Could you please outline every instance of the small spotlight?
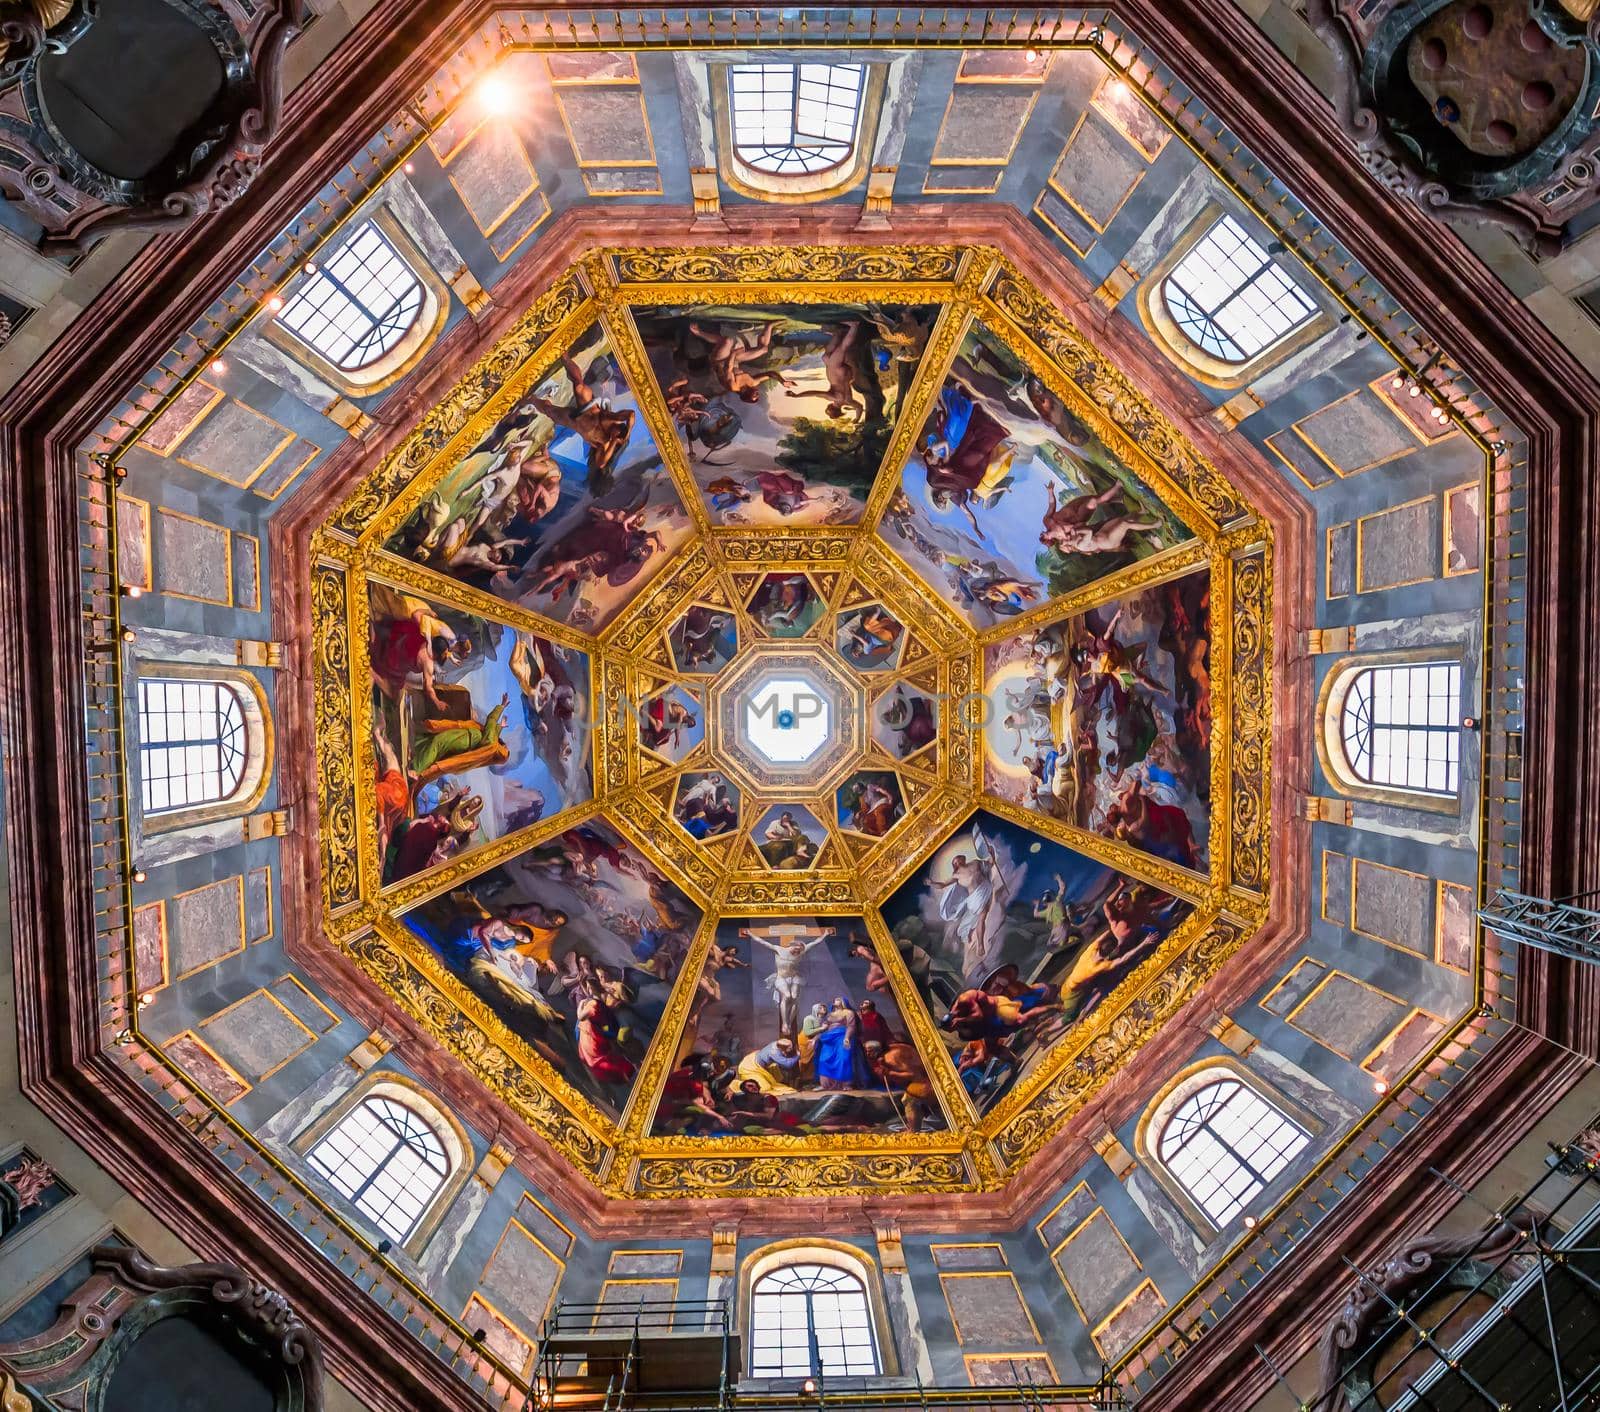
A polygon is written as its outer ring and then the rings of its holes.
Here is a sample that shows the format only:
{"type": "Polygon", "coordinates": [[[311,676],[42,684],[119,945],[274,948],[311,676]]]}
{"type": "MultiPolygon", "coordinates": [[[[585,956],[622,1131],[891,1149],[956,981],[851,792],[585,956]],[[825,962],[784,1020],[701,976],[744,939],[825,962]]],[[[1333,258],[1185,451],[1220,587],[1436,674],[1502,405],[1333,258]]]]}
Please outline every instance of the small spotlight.
{"type": "Polygon", "coordinates": [[[1246,1215],[1243,1219],[1243,1224],[1246,1229],[1253,1230],[1257,1227],[1258,1223],[1257,1218],[1252,1215],[1246,1215]]]}
{"type": "Polygon", "coordinates": [[[144,591],[139,585],[123,585],[121,589],[122,595],[131,600],[141,598],[144,591]]]}
{"type": "Polygon", "coordinates": [[[115,480],[125,480],[128,474],[127,468],[119,464],[113,467],[113,473],[115,480]]]}
{"type": "Polygon", "coordinates": [[[145,1008],[152,1004],[155,998],[153,992],[146,992],[139,995],[138,1000],[138,1005],[140,1009],[145,1008]]]}
{"type": "Polygon", "coordinates": [[[1373,1086],[1374,1092],[1380,1096],[1386,1095],[1389,1090],[1389,1084],[1385,1079],[1379,1078],[1374,1080],[1373,1086]]]}
{"type": "Polygon", "coordinates": [[[120,635],[121,639],[124,643],[131,643],[135,641],[136,637],[134,630],[130,628],[124,628],[120,635]]]}
{"type": "Polygon", "coordinates": [[[215,375],[221,375],[227,372],[227,363],[223,358],[219,357],[212,360],[209,366],[210,372],[215,375]]]}
{"type": "Polygon", "coordinates": [[[1416,397],[1420,395],[1421,389],[1419,384],[1412,382],[1408,389],[1408,396],[1412,397],[1416,397]]]}
{"type": "Polygon", "coordinates": [[[408,175],[414,173],[415,169],[414,162],[408,160],[404,163],[403,168],[404,172],[408,175]]]}
{"type": "Polygon", "coordinates": [[[303,272],[307,274],[315,274],[318,268],[315,262],[311,260],[307,260],[303,266],[303,272]]]}
{"type": "Polygon", "coordinates": [[[379,1241],[376,1247],[377,1253],[381,1256],[387,1255],[392,1248],[392,1244],[389,1239],[385,1238],[379,1241]]]}
{"type": "Polygon", "coordinates": [[[1039,58],[1038,50],[1030,48],[1025,51],[1025,58],[1026,62],[1031,64],[1037,62],[1039,58]]]}
{"type": "Polygon", "coordinates": [[[488,1333],[486,1328],[473,1329],[471,1336],[474,1342],[482,1343],[487,1339],[488,1333]]]}
{"type": "Polygon", "coordinates": [[[285,302],[282,296],[275,293],[266,299],[264,307],[270,312],[275,313],[281,310],[284,306],[285,302]]]}
{"type": "Polygon", "coordinates": [[[479,79],[475,90],[478,103],[486,113],[496,117],[510,112],[514,105],[514,95],[510,86],[502,76],[491,72],[479,79]]]}
{"type": "Polygon", "coordinates": [[[814,1395],[818,1389],[815,1378],[806,1378],[802,1384],[801,1389],[802,1394],[807,1395],[814,1395]]]}
{"type": "Polygon", "coordinates": [[[143,884],[147,879],[147,874],[143,869],[135,868],[130,875],[130,880],[135,884],[143,884]]]}
{"type": "Polygon", "coordinates": [[[1390,385],[1393,390],[1399,391],[1404,387],[1405,381],[1403,376],[1398,373],[1393,378],[1390,385]]]}

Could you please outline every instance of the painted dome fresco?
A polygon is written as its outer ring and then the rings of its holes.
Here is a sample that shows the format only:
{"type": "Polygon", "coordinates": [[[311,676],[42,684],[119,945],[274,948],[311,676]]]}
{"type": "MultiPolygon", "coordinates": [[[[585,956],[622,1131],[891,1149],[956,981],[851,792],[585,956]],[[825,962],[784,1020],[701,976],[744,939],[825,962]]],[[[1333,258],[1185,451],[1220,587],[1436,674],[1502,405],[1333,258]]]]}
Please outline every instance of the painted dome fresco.
{"type": "Polygon", "coordinates": [[[1272,526],[996,249],[910,244],[878,248],[604,249],[550,281],[511,330],[359,483],[317,534],[313,594],[324,923],[329,939],[587,1177],[618,1196],[702,1196],[779,1189],[977,1191],[1002,1186],[1265,918],[1272,526]]]}

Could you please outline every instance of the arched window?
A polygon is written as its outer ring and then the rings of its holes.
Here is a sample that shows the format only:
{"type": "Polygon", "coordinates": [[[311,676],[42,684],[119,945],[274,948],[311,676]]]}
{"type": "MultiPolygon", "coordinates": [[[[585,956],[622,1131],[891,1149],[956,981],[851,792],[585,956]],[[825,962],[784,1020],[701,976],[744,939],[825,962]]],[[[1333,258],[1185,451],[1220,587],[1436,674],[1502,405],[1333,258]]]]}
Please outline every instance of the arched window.
{"type": "Polygon", "coordinates": [[[1225,364],[1246,364],[1315,316],[1318,308],[1234,217],[1223,213],[1187,251],[1161,282],[1162,299],[1178,330],[1203,353],[1225,364]]]}
{"type": "Polygon", "coordinates": [[[1460,743],[1460,665],[1455,662],[1423,662],[1360,668],[1343,685],[1338,724],[1339,742],[1350,773],[1358,782],[1381,787],[1442,796],[1455,796],[1459,787],[1460,743]]]}
{"type": "Polygon", "coordinates": [[[138,682],[139,766],[143,814],[149,817],[224,802],[240,795],[248,763],[247,703],[241,691],[230,683],[211,679],[147,677],[138,682]]]}
{"type": "Polygon", "coordinates": [[[418,321],[426,296],[422,282],[378,224],[371,219],[362,221],[339,249],[308,275],[277,316],[277,320],[339,371],[349,373],[370,367],[395,348],[418,321]]]}
{"type": "Polygon", "coordinates": [[[818,174],[842,167],[854,152],[860,130],[866,75],[862,64],[763,63],[732,67],[729,76],[732,136],[737,159],[756,171],[782,176],[818,174]]]}
{"type": "Polygon", "coordinates": [[[405,1242],[450,1174],[450,1166],[440,1134],[411,1107],[385,1095],[370,1095],[348,1111],[306,1154],[309,1165],[395,1242],[405,1242]]]}
{"type": "Polygon", "coordinates": [[[1203,1084],[1184,1096],[1162,1123],[1154,1153],[1174,1179],[1220,1232],[1310,1143],[1309,1133],[1240,1079],[1230,1074],[1203,1084]]]}
{"type": "Polygon", "coordinates": [[[752,1377],[781,1378],[872,1376],[880,1373],[881,1365],[866,1283],[859,1274],[838,1265],[801,1259],[774,1266],[757,1276],[751,1287],[749,1328],[750,1370],[752,1377]]]}

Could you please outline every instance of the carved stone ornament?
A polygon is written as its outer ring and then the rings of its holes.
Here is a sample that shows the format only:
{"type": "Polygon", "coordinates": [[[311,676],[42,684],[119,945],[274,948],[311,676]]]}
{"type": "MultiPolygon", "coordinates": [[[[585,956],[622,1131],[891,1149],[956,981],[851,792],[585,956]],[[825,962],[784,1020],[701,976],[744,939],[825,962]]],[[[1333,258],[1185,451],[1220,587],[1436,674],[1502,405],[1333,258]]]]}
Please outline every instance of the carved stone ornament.
{"type": "Polygon", "coordinates": [[[1370,1397],[1383,1372],[1379,1366],[1393,1357],[1397,1343],[1408,1336],[1408,1327],[1394,1310],[1416,1300],[1423,1306],[1442,1299],[1455,1305],[1471,1292],[1492,1301],[1502,1295],[1522,1272],[1529,1257],[1516,1254],[1543,1218],[1535,1211],[1521,1210],[1481,1232],[1460,1235],[1425,1234],[1404,1244],[1384,1262],[1361,1273],[1321,1343],[1320,1387],[1331,1390],[1316,1405],[1319,1412],[1348,1412],[1377,1405],[1370,1397]]]}
{"type": "MultiPolygon", "coordinates": [[[[0,0],[0,191],[43,229],[38,248],[51,255],[76,253],[113,229],[160,231],[181,226],[232,203],[246,191],[281,117],[283,53],[305,23],[305,0],[274,0],[254,4],[241,0],[162,0],[172,13],[166,27],[185,33],[191,52],[208,59],[217,87],[195,119],[183,126],[164,153],[140,149],[139,175],[117,175],[76,146],[48,101],[51,70],[116,14],[96,0],[0,0]]],[[[143,113],[137,104],[107,115],[108,125],[137,144],[143,113]]],[[[77,83],[93,82],[94,72],[73,75],[77,83]]]]}
{"type": "Polygon", "coordinates": [[[1600,197],[1600,13],[1573,0],[1315,0],[1308,0],[1307,19],[1334,54],[1338,75],[1335,98],[1341,124],[1376,180],[1431,214],[1500,226],[1537,257],[1553,256],[1576,234],[1578,220],[1600,197]]]}
{"type": "MultiPolygon", "coordinates": [[[[236,1265],[199,1263],[176,1267],[157,1266],[129,1247],[102,1244],[91,1251],[92,1272],[62,1303],[53,1325],[36,1336],[0,1345],[0,1366],[31,1391],[65,1407],[101,1407],[118,1365],[149,1329],[165,1320],[180,1318],[203,1326],[272,1390],[276,1412],[321,1412],[323,1371],[319,1343],[282,1294],[263,1285],[236,1265]]],[[[0,1412],[10,1412],[11,1403],[0,1403],[0,1412]]]]}

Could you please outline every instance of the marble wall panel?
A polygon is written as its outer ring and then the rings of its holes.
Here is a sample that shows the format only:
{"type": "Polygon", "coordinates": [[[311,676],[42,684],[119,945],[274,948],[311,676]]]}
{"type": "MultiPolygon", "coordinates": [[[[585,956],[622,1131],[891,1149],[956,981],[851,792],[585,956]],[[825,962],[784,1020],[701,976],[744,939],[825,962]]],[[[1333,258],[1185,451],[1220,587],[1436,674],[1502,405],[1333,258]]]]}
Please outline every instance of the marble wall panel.
{"type": "Polygon", "coordinates": [[[191,1032],[186,1031],[168,1041],[163,1047],[166,1057],[181,1069],[196,1086],[220,1103],[227,1105],[250,1091],[251,1085],[191,1032]]]}
{"type": "Polygon", "coordinates": [[[1395,997],[1338,970],[1329,972],[1312,992],[1286,1017],[1289,1023],[1336,1054],[1359,1063],[1406,1014],[1409,1007],[1395,997]]]}
{"type": "Polygon", "coordinates": [[[199,1036],[241,1076],[256,1083],[276,1072],[315,1042],[316,1035],[267,990],[261,988],[194,1027],[199,1036]]]}
{"type": "Polygon", "coordinates": [[[226,528],[200,519],[162,508],[156,516],[156,565],[158,590],[163,594],[226,606],[232,602],[230,535],[226,528]]]}
{"type": "Polygon", "coordinates": [[[564,1271],[564,1264],[514,1217],[507,1224],[478,1281],[480,1292],[511,1323],[524,1334],[535,1336],[554,1299],[564,1271]]]}
{"type": "Polygon", "coordinates": [[[168,935],[166,901],[159,900],[133,909],[132,925],[135,967],[135,983],[139,991],[144,992],[158,988],[168,982],[168,935]]]}
{"type": "Polygon", "coordinates": [[[1393,460],[1419,447],[1418,437],[1370,389],[1362,389],[1302,418],[1294,427],[1297,433],[1339,476],[1355,475],[1393,460]]]}
{"type": "Polygon", "coordinates": [[[1353,862],[1353,909],[1351,925],[1356,931],[1417,955],[1431,957],[1433,949],[1432,922],[1433,880],[1417,874],[1358,858],[1353,862]]]}
{"type": "Polygon", "coordinates": [[[214,478],[241,488],[251,485],[295,440],[294,432],[235,398],[225,398],[213,406],[201,422],[179,442],[173,454],[179,462],[214,478]]]}
{"type": "Polygon", "coordinates": [[[958,1339],[963,1346],[1007,1347],[1036,1345],[1041,1341],[1014,1275],[1005,1273],[945,1273],[940,1275],[941,1286],[958,1339]]]}
{"type": "Polygon", "coordinates": [[[1082,1222],[1097,1204],[1093,1192],[1086,1183],[1080,1182],[1067,1193],[1036,1225],[1037,1234],[1047,1250],[1054,1250],[1068,1234],[1082,1222]]]}
{"type": "Polygon", "coordinates": [[[1439,499],[1428,496],[1357,520],[1356,567],[1356,591],[1364,593],[1426,581],[1437,577],[1439,562],[1439,499]]]}
{"type": "Polygon", "coordinates": [[[1053,1262],[1075,1306],[1086,1323],[1092,1326],[1111,1312],[1141,1268],[1140,1263],[1104,1209],[1098,1207],[1062,1244],[1052,1255],[1053,1262]]]}
{"type": "Polygon", "coordinates": [[[1166,1309],[1166,1302],[1153,1282],[1147,1280],[1092,1333],[1093,1341],[1106,1362],[1115,1362],[1166,1309]]]}
{"type": "Polygon", "coordinates": [[[177,980],[212,966],[226,957],[240,953],[245,947],[242,879],[235,875],[174,897],[168,946],[169,978],[177,980]]]}
{"type": "Polygon", "coordinates": [[[1095,113],[1086,113],[1072,133],[1051,174],[1050,184],[1098,233],[1105,230],[1149,169],[1144,159],[1112,125],[1095,113]]]}

